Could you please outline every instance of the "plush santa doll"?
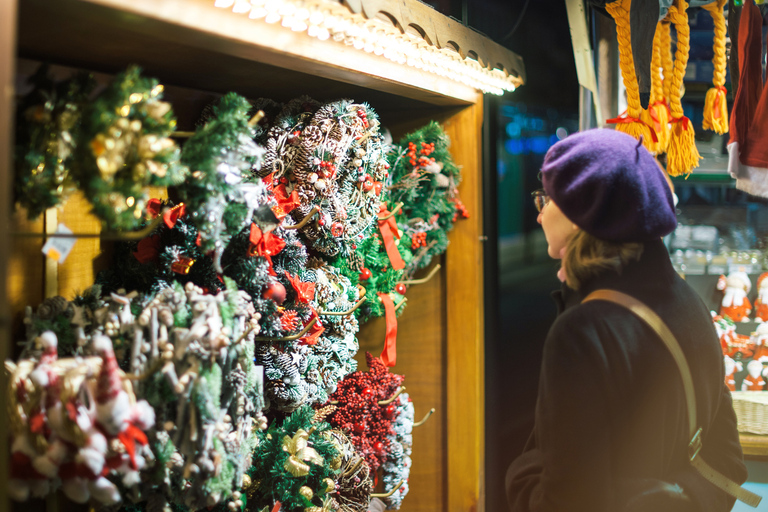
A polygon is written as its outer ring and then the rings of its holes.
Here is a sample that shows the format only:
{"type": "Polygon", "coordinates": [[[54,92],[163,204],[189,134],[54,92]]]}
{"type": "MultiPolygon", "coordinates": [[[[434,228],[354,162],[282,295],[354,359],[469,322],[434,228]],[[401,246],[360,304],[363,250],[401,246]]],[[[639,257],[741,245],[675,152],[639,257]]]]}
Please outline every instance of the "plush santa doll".
{"type": "Polygon", "coordinates": [[[768,272],[767,272],[760,275],[757,281],[757,297],[755,301],[755,322],[768,322],[768,279],[764,279],[768,276],[768,272]]]}
{"type": "Polygon", "coordinates": [[[717,285],[718,290],[724,291],[724,295],[721,302],[720,315],[727,316],[735,322],[748,322],[752,306],[747,296],[751,288],[751,282],[747,274],[742,271],[734,271],[727,276],[720,276],[717,285]]]}
{"type": "Polygon", "coordinates": [[[747,365],[748,374],[742,383],[742,391],[762,391],[765,386],[765,381],[762,374],[763,372],[763,366],[761,362],[752,359],[747,365]]]}
{"type": "Polygon", "coordinates": [[[741,362],[737,363],[735,360],[728,356],[724,356],[725,376],[725,383],[729,390],[734,391],[736,390],[735,381],[735,374],[737,371],[741,371],[742,367],[741,362]]]}
{"type": "Polygon", "coordinates": [[[758,325],[756,332],[752,333],[751,340],[754,346],[754,350],[753,359],[763,362],[768,361],[768,322],[765,322],[758,325]]]}

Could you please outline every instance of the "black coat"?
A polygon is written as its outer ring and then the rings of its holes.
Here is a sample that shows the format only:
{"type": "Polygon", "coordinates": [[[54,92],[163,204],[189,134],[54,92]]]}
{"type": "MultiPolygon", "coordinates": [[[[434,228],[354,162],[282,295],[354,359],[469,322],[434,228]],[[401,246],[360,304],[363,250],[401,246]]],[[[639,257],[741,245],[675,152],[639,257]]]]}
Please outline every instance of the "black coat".
{"type": "Polygon", "coordinates": [[[629,478],[655,478],[680,484],[704,512],[730,511],[734,500],[702,478],[690,464],[686,455],[689,439],[686,403],[679,371],[665,345],[639,318],[621,306],[603,301],[580,303],[593,290],[605,288],[621,291],[645,303],[663,319],[681,345],[692,372],[697,403],[698,426],[703,427],[703,448],[700,454],[706,462],[740,484],[747,480],[730,393],[725,386],[723,356],[710,314],[700,298],[674,270],[662,241],[646,243],[640,260],[630,263],[619,272],[605,271],[575,291],[566,286],[554,294],[560,312],[545,341],[534,430],[523,454],[513,462],[507,473],[506,490],[512,512],[617,511],[621,492],[629,478]]]}

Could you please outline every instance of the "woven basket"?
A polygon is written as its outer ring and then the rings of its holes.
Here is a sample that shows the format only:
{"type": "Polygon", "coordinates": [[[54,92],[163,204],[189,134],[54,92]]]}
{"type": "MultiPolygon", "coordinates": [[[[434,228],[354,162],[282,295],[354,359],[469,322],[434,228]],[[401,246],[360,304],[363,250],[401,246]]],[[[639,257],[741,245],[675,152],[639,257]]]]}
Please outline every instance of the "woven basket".
{"type": "Polygon", "coordinates": [[[754,391],[732,391],[734,409],[737,417],[738,423],[738,432],[764,435],[768,434],[768,392],[754,391]]]}

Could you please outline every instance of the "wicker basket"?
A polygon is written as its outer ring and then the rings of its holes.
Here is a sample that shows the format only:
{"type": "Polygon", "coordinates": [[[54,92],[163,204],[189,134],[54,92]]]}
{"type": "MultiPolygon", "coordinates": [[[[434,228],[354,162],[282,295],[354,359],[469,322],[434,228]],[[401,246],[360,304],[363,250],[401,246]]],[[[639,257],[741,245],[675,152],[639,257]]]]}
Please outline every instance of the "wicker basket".
{"type": "Polygon", "coordinates": [[[734,409],[738,420],[738,431],[744,433],[749,433],[763,435],[768,434],[768,392],[754,391],[732,391],[734,409]]]}

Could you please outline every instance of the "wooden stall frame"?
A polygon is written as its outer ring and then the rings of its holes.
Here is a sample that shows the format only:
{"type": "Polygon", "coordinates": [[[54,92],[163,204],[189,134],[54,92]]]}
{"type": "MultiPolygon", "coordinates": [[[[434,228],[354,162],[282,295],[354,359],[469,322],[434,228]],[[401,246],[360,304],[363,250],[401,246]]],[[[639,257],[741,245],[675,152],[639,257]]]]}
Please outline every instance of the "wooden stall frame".
{"type": "MultiPolygon", "coordinates": [[[[463,180],[458,190],[472,217],[456,222],[442,268],[431,281],[408,288],[409,303],[400,320],[398,364],[391,370],[404,375],[419,418],[433,406],[438,410],[432,419],[414,432],[414,472],[410,494],[403,504],[403,512],[441,510],[457,512],[484,511],[484,332],[482,218],[482,155],[483,95],[468,86],[330,41],[320,41],[214,7],[211,0],[27,0],[20,5],[19,56],[114,74],[135,60],[163,83],[217,93],[235,91],[253,99],[276,90],[287,96],[274,99],[287,100],[303,87],[305,94],[320,90],[322,98],[349,97],[369,102],[392,129],[395,139],[433,119],[441,122],[452,142],[451,150],[455,163],[463,169],[463,180]],[[259,76],[270,76],[270,85],[260,87],[259,76]]],[[[98,239],[79,240],[66,262],[55,267],[55,287],[42,280],[44,265],[35,242],[15,249],[16,286],[7,287],[16,317],[25,304],[37,304],[44,294],[57,293],[69,298],[93,281],[97,267],[92,263],[103,247],[98,239]]],[[[63,222],[77,233],[98,231],[99,221],[89,214],[86,200],[78,193],[48,219],[49,223],[63,222]]],[[[361,329],[359,362],[367,349],[377,356],[382,344],[381,324],[374,320],[361,329]]],[[[10,161],[10,117],[0,123],[0,157],[10,161]]],[[[43,231],[45,222],[26,223],[21,212],[15,212],[15,228],[43,231]]],[[[3,54],[15,56],[13,32],[4,30],[3,54]]],[[[11,65],[0,78],[12,83],[14,71],[11,65]]],[[[16,18],[3,12],[3,21],[16,18]]],[[[10,106],[12,97],[2,99],[10,106]]]]}

